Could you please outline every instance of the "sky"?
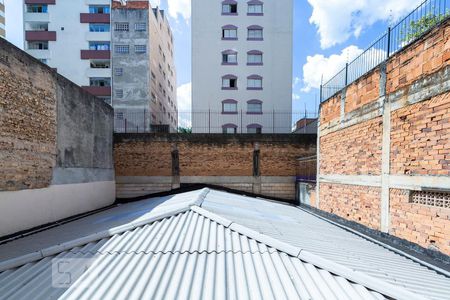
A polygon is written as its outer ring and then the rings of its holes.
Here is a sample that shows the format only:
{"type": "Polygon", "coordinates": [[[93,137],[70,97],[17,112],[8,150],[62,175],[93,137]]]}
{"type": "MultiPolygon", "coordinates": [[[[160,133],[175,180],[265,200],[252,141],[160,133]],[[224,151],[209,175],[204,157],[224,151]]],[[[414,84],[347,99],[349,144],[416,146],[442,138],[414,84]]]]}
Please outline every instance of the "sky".
{"type": "MultiPolygon", "coordinates": [[[[294,4],[294,26],[293,37],[294,41],[293,78],[293,112],[304,112],[313,113],[317,111],[319,100],[319,88],[323,76],[324,82],[344,67],[346,62],[350,61],[359,55],[368,46],[386,31],[387,27],[397,21],[420,4],[424,0],[293,0],[294,4]]],[[[191,57],[190,20],[191,13],[190,0],[150,0],[153,6],[158,6],[167,11],[167,15],[174,34],[175,46],[175,63],[177,70],[177,92],[179,112],[189,112],[191,108],[191,57]]],[[[5,0],[6,12],[6,23],[7,39],[23,49],[23,37],[21,0],[5,0]]]]}

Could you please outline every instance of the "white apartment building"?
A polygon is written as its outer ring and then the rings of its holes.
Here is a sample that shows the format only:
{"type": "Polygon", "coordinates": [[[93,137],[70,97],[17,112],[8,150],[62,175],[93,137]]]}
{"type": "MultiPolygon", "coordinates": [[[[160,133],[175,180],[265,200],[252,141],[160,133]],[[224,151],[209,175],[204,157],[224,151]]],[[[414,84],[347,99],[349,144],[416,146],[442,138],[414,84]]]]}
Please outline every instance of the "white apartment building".
{"type": "Polygon", "coordinates": [[[6,37],[5,18],[5,9],[4,0],[0,0],[0,37],[4,38],[6,37]]]}
{"type": "Polygon", "coordinates": [[[163,125],[172,129],[177,128],[177,120],[172,112],[168,117],[160,114],[170,111],[177,111],[176,92],[176,74],[173,59],[173,38],[169,23],[164,16],[164,11],[151,7],[148,1],[142,0],[114,1],[106,0],[24,0],[24,11],[25,51],[57,70],[61,74],[114,107],[116,111],[116,123],[128,131],[149,131],[152,125],[163,125]],[[152,87],[152,73],[161,72],[154,66],[161,63],[164,72],[171,77],[154,78],[156,87],[152,87]],[[152,43],[159,44],[165,61],[152,51],[152,43]],[[157,94],[159,84],[165,97],[151,96],[157,94]],[[153,29],[156,22],[158,30],[153,29]]]}
{"type": "Polygon", "coordinates": [[[193,132],[230,133],[290,133],[292,126],[292,110],[293,0],[266,1],[260,0],[192,0],[192,122],[193,132]]]}

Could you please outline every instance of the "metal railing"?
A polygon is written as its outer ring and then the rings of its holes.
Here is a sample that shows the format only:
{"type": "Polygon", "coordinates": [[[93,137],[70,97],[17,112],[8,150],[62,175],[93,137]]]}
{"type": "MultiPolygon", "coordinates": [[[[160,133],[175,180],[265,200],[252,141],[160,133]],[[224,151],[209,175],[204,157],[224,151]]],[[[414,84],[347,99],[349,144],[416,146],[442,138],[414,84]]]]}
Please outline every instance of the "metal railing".
{"type": "Polygon", "coordinates": [[[373,43],[361,54],[348,64],[333,77],[320,87],[320,98],[322,102],[327,100],[346,87],[384,62],[391,56],[404,48],[420,37],[426,32],[440,23],[450,16],[450,0],[426,0],[413,11],[392,27],[389,27],[385,33],[373,43]]]}
{"type": "MultiPolygon", "coordinates": [[[[144,110],[134,110],[132,111],[116,111],[114,118],[114,132],[119,133],[228,133],[293,133],[297,128],[297,121],[304,119],[315,119],[318,117],[317,113],[304,112],[297,112],[264,111],[259,113],[240,110],[235,112],[221,112],[209,110],[205,111],[185,112],[159,112],[144,110]]],[[[309,124],[306,122],[299,122],[299,124],[309,124]]]]}

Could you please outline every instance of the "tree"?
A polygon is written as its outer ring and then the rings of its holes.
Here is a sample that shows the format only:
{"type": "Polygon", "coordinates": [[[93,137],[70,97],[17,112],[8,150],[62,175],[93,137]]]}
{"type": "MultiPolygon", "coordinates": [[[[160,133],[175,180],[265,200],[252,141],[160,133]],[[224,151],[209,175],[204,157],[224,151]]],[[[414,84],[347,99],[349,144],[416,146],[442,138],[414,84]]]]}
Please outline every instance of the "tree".
{"type": "Polygon", "coordinates": [[[425,32],[444,20],[450,15],[450,13],[447,9],[447,12],[443,14],[439,14],[437,15],[431,12],[423,17],[416,21],[412,21],[408,24],[404,24],[404,28],[401,32],[404,36],[401,41],[402,43],[407,44],[414,40],[418,38],[425,32]]]}
{"type": "Polygon", "coordinates": [[[192,128],[190,128],[178,127],[178,133],[185,133],[189,134],[192,133],[192,128]]]}

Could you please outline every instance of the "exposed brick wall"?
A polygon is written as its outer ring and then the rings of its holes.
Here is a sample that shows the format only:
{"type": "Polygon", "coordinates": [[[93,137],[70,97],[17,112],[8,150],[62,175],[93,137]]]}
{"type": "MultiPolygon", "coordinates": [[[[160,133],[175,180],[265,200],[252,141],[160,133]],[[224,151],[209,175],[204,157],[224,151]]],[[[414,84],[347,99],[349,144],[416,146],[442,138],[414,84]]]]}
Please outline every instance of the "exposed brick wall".
{"type": "Polygon", "coordinates": [[[450,93],[448,92],[431,99],[401,108],[391,113],[391,173],[401,175],[450,175],[450,93]]]}
{"type": "Polygon", "coordinates": [[[300,157],[307,157],[316,154],[316,143],[308,145],[277,143],[265,143],[260,145],[261,156],[260,167],[262,176],[296,176],[298,169],[298,163],[297,159],[300,157]]]}
{"type": "Polygon", "coordinates": [[[391,228],[391,234],[396,236],[418,244],[426,248],[431,247],[449,255],[450,253],[450,210],[448,209],[434,207],[411,203],[409,203],[409,191],[405,190],[391,189],[390,194],[391,228]]]}
{"type": "Polygon", "coordinates": [[[285,184],[279,183],[273,184],[267,183],[263,183],[261,186],[261,194],[264,195],[271,197],[281,198],[288,199],[294,199],[295,195],[296,189],[294,184],[285,184]]]}
{"type": "Polygon", "coordinates": [[[320,209],[337,215],[346,219],[360,223],[373,229],[380,230],[380,201],[381,189],[376,187],[359,186],[335,184],[320,183],[320,209]]]}
{"type": "Polygon", "coordinates": [[[378,100],[379,96],[380,82],[380,72],[377,68],[376,70],[366,75],[359,79],[351,85],[349,87],[346,91],[345,108],[345,112],[350,112],[356,109],[361,107],[366,104],[378,100]]]}
{"type": "Polygon", "coordinates": [[[368,174],[379,175],[381,172],[382,123],[381,116],[374,119],[352,126],[342,130],[333,132],[320,138],[320,174],[343,174],[347,175],[358,174],[368,174]]]}
{"type": "Polygon", "coordinates": [[[340,117],[341,103],[341,94],[338,94],[321,105],[320,114],[320,123],[321,125],[325,125],[327,123],[340,117]]]}

